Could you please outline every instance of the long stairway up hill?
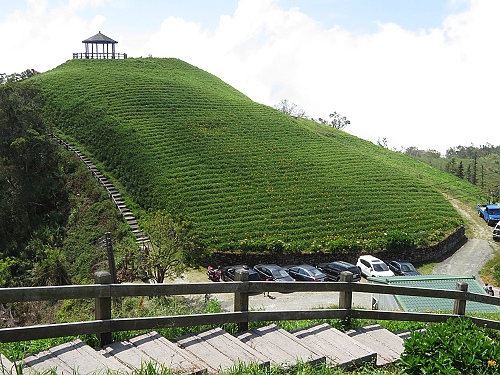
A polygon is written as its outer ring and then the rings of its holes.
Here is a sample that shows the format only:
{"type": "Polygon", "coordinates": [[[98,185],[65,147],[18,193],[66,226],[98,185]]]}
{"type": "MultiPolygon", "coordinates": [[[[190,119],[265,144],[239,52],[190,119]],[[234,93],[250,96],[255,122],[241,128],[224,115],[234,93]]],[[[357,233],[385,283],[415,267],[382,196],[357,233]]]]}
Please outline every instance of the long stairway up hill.
{"type": "Polygon", "coordinates": [[[93,176],[106,191],[117,208],[122,215],[125,221],[130,227],[136,238],[137,245],[142,246],[150,241],[140,228],[138,223],[135,217],[122,198],[118,190],[114,186],[99,170],[91,160],[77,149],[54,134],[50,135],[66,149],[75,153],[89,169],[93,176]]]}

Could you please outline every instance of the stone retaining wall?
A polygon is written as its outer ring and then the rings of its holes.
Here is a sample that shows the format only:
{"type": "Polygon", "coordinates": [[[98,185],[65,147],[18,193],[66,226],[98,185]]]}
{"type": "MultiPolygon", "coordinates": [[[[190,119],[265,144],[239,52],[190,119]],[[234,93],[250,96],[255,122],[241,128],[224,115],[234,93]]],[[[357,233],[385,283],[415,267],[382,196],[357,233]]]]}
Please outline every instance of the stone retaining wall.
{"type": "MultiPolygon", "coordinates": [[[[260,263],[273,263],[281,265],[300,264],[307,264],[316,265],[323,262],[329,262],[339,260],[343,260],[355,264],[358,257],[362,252],[355,253],[337,252],[328,253],[294,254],[264,254],[248,253],[244,254],[238,253],[218,252],[203,260],[202,265],[206,267],[209,265],[216,266],[221,266],[241,264],[247,264],[250,266],[260,263]]],[[[425,249],[414,249],[406,251],[386,251],[378,252],[374,255],[387,262],[394,259],[409,261],[417,264],[430,261],[441,261],[453,253],[464,244],[467,240],[464,227],[460,226],[444,240],[438,244],[425,249]]]]}

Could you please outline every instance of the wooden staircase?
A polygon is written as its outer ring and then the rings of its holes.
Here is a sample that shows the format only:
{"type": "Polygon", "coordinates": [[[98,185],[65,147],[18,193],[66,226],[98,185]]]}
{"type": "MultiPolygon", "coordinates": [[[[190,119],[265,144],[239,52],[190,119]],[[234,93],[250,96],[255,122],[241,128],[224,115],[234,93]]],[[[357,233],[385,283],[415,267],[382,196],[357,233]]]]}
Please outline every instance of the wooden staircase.
{"type": "MultiPolygon", "coordinates": [[[[343,333],[327,324],[322,324],[298,330],[290,333],[273,324],[268,326],[253,329],[233,336],[218,327],[200,332],[183,336],[171,341],[154,332],[147,333],[122,342],[118,342],[95,350],[78,339],[24,358],[21,363],[23,373],[42,372],[53,370],[58,374],[85,374],[101,372],[106,369],[122,373],[129,373],[148,364],[154,365],[157,369],[166,368],[185,374],[215,374],[242,364],[256,364],[263,367],[275,366],[290,367],[300,362],[319,363],[346,368],[355,367],[368,363],[380,365],[396,361],[403,351],[403,334],[394,334],[378,325],[374,325],[343,333]]],[[[0,359],[2,374],[16,374],[16,365],[2,355],[0,359]]]]}

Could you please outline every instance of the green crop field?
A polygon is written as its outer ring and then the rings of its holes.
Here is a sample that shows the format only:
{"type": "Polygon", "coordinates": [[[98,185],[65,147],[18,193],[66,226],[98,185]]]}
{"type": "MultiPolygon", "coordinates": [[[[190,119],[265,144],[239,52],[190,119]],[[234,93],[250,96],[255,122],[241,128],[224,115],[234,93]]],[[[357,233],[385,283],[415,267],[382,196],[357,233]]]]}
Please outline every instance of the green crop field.
{"type": "Polygon", "coordinates": [[[282,249],[297,251],[327,250],[336,246],[377,251],[387,246],[386,237],[396,233],[406,233],[421,247],[440,241],[463,222],[445,196],[476,202],[478,190],[473,186],[408,157],[309,120],[295,119],[272,108],[254,102],[216,77],[177,59],[146,58],[119,60],[73,60],[30,80],[39,84],[46,99],[46,118],[53,124],[54,132],[83,149],[105,173],[119,183],[136,206],[138,216],[146,210],[165,209],[188,216],[201,234],[203,242],[208,249],[241,251],[282,249]]]}

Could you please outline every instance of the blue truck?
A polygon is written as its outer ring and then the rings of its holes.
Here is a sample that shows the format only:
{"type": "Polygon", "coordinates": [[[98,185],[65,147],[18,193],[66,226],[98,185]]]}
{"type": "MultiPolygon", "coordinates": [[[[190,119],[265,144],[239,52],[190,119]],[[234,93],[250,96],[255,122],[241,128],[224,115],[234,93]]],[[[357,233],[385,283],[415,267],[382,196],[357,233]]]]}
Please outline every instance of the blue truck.
{"type": "Polygon", "coordinates": [[[500,221],[500,205],[496,204],[488,204],[484,205],[478,204],[477,207],[479,216],[481,217],[486,221],[489,226],[493,226],[500,221]]]}

